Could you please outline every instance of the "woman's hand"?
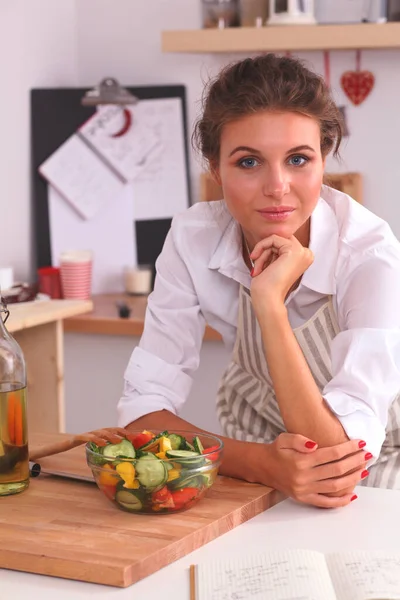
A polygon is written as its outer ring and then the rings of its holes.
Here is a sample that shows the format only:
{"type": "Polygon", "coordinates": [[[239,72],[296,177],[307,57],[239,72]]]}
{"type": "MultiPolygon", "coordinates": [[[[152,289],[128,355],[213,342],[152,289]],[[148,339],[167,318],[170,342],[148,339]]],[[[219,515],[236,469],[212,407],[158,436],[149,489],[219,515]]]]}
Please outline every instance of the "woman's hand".
{"type": "Polygon", "coordinates": [[[310,249],[302,246],[295,236],[288,238],[272,235],[256,244],[250,256],[254,263],[252,274],[253,280],[251,286],[252,299],[259,297],[265,300],[265,294],[284,303],[286,297],[299,279],[313,262],[313,255],[310,249]]]}
{"type": "Polygon", "coordinates": [[[268,473],[267,477],[269,484],[299,502],[320,507],[331,508],[344,506],[350,503],[354,498],[353,489],[366,474],[365,467],[370,456],[362,449],[364,442],[357,440],[351,440],[335,446],[318,449],[317,444],[312,448],[306,447],[312,444],[306,437],[296,434],[283,433],[272,443],[262,447],[268,452],[268,456],[264,460],[268,473]]]}

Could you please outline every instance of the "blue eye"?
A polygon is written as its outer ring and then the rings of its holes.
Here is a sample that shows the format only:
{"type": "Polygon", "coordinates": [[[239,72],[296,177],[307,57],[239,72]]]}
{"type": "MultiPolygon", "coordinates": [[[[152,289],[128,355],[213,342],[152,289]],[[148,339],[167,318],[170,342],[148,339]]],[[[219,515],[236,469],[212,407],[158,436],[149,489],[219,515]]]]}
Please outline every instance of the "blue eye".
{"type": "Polygon", "coordinates": [[[305,165],[308,161],[309,163],[309,158],[305,156],[301,155],[294,155],[289,159],[289,163],[294,166],[296,167],[300,167],[305,165]]]}
{"type": "Polygon", "coordinates": [[[246,169],[251,169],[259,165],[260,164],[258,160],[254,158],[248,157],[240,160],[239,159],[238,165],[243,168],[246,169]]]}

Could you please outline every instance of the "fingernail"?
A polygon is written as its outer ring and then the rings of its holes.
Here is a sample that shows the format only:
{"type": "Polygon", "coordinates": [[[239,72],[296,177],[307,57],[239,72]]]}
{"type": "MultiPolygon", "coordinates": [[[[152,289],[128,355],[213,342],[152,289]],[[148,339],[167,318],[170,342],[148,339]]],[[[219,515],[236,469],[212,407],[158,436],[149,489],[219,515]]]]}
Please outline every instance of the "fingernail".
{"type": "Polygon", "coordinates": [[[305,447],[309,449],[312,449],[317,445],[316,442],[311,441],[307,441],[305,444],[305,447]]]}
{"type": "Polygon", "coordinates": [[[364,448],[366,446],[366,442],[364,441],[360,441],[358,445],[359,448],[364,448]]]}
{"type": "Polygon", "coordinates": [[[372,457],[373,459],[373,457],[372,453],[368,452],[369,453],[366,453],[364,458],[366,459],[364,460],[370,460],[372,457]]]}
{"type": "Polygon", "coordinates": [[[361,479],[363,479],[369,475],[369,471],[368,470],[364,470],[361,474],[361,479]]]}
{"type": "Polygon", "coordinates": [[[254,273],[254,268],[252,268],[250,272],[250,276],[253,277],[254,273]]]}
{"type": "Polygon", "coordinates": [[[356,495],[354,495],[351,497],[351,501],[353,501],[357,499],[359,497],[356,495]]]}

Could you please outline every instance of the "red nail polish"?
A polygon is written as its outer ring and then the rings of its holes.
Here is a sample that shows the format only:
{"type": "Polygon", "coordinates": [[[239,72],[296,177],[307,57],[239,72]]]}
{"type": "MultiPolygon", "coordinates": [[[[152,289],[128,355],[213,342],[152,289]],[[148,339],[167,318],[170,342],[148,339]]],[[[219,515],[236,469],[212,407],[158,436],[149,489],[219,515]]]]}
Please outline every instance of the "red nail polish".
{"type": "Polygon", "coordinates": [[[358,445],[358,446],[360,449],[365,447],[366,446],[366,442],[364,441],[360,441],[358,445]]]}
{"type": "Polygon", "coordinates": [[[366,453],[364,458],[366,459],[364,460],[370,460],[372,457],[373,459],[373,457],[372,453],[368,452],[369,453],[366,453]]]}
{"type": "Polygon", "coordinates": [[[316,442],[311,441],[307,441],[305,444],[305,447],[309,449],[312,449],[317,445],[316,442]]]}
{"type": "Polygon", "coordinates": [[[254,272],[254,268],[252,268],[250,272],[250,276],[253,277],[254,272]]]}
{"type": "Polygon", "coordinates": [[[359,497],[356,495],[354,495],[351,497],[351,501],[353,501],[357,499],[359,497]]]}
{"type": "Polygon", "coordinates": [[[369,471],[368,470],[364,470],[361,474],[361,479],[363,479],[369,475],[369,471]]]}

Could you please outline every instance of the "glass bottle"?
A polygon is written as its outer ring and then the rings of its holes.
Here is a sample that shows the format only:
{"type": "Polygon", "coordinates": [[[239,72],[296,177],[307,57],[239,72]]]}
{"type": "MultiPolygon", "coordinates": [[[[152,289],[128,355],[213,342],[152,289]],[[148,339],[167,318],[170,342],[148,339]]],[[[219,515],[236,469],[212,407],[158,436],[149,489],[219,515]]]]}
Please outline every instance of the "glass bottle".
{"type": "Polygon", "coordinates": [[[0,496],[19,493],[29,486],[29,464],[27,422],[26,389],[26,369],[25,362],[21,348],[7,330],[5,325],[9,312],[3,299],[0,294],[0,496]]]}

